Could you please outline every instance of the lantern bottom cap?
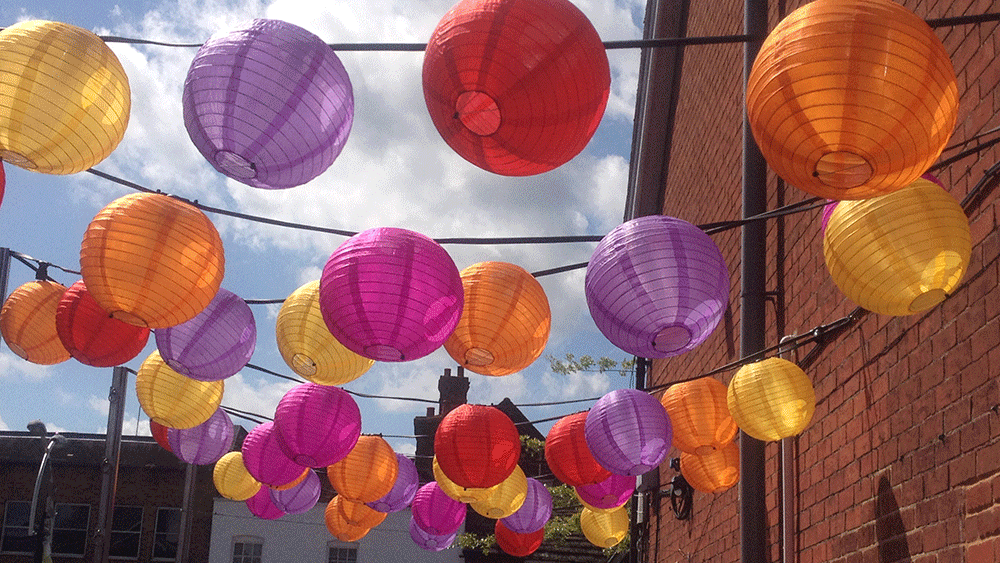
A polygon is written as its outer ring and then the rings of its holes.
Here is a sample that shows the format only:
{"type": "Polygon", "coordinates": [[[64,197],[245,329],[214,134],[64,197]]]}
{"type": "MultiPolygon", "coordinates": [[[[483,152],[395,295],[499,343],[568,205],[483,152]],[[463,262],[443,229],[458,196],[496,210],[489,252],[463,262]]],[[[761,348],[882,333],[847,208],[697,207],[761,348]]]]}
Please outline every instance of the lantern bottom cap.
{"type": "Polygon", "coordinates": [[[34,169],[38,167],[31,159],[19,153],[6,149],[2,149],[0,152],[0,160],[27,169],[34,169]]]}
{"type": "Polygon", "coordinates": [[[495,359],[493,354],[489,350],[479,347],[475,347],[468,350],[465,355],[466,365],[471,366],[479,367],[491,365],[495,359]]]}
{"type": "Polygon", "coordinates": [[[455,101],[455,118],[459,119],[466,128],[477,136],[489,136],[497,132],[501,125],[502,121],[500,109],[495,99],[485,92],[471,90],[462,92],[455,101]]]}
{"type": "Polygon", "coordinates": [[[378,361],[404,361],[405,359],[404,354],[399,350],[389,345],[377,344],[365,348],[363,356],[378,361]]]}
{"type": "Polygon", "coordinates": [[[664,327],[658,331],[653,339],[652,345],[655,350],[662,353],[669,353],[676,352],[683,349],[689,345],[693,337],[689,328],[682,324],[671,324],[664,327]]]}
{"type": "Polygon", "coordinates": [[[215,162],[218,167],[224,170],[226,174],[234,178],[244,180],[252,179],[257,177],[257,172],[256,167],[252,162],[241,156],[233,152],[225,150],[218,150],[215,156],[215,162]]]}
{"type": "Polygon", "coordinates": [[[325,465],[318,463],[312,456],[301,454],[294,457],[293,460],[296,464],[306,467],[319,467],[325,465]]]}
{"type": "Polygon", "coordinates": [[[316,374],[318,370],[316,362],[308,355],[301,353],[295,353],[292,357],[291,368],[297,373],[307,378],[316,374]]]}
{"type": "Polygon", "coordinates": [[[714,453],[719,450],[715,446],[709,445],[703,445],[698,447],[694,450],[694,454],[701,456],[708,455],[714,453]]]}
{"type": "Polygon", "coordinates": [[[848,189],[861,186],[870,180],[873,174],[874,169],[865,157],[849,151],[834,151],[825,154],[817,161],[813,174],[816,179],[828,186],[840,189],[848,189]]]}
{"type": "Polygon", "coordinates": [[[925,311],[944,301],[947,296],[945,291],[938,288],[933,288],[915,297],[911,302],[909,306],[910,312],[915,313],[925,311]]]}

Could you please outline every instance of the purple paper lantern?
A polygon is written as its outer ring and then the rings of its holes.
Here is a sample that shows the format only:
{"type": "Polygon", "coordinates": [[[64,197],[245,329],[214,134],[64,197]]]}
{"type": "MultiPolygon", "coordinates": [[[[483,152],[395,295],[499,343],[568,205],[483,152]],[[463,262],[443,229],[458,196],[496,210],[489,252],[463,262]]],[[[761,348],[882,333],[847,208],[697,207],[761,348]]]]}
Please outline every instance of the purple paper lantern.
{"type": "Polygon", "coordinates": [[[451,498],[441,490],[436,481],[432,481],[419,488],[411,504],[411,511],[414,520],[420,529],[433,535],[447,535],[459,529],[465,520],[467,505],[451,498]]]}
{"type": "Polygon", "coordinates": [[[190,464],[199,465],[213,464],[230,451],[233,442],[234,428],[231,419],[220,407],[208,420],[194,427],[185,429],[169,428],[167,432],[167,437],[170,449],[178,458],[190,464]]]}
{"type": "Polygon", "coordinates": [[[515,513],[500,520],[510,531],[520,534],[526,534],[535,532],[543,527],[551,517],[553,505],[551,493],[541,482],[533,478],[527,478],[527,493],[523,504],[515,513]]]}
{"type": "Polygon", "coordinates": [[[632,389],[623,389],[610,392],[598,400],[588,413],[585,422],[585,437],[590,450],[597,462],[611,472],[622,475],[640,475],[658,466],[667,455],[672,439],[672,429],[668,414],[658,399],[643,391],[632,389]]]}
{"type": "Polygon", "coordinates": [[[456,538],[459,532],[457,530],[448,534],[433,534],[421,529],[415,519],[411,518],[409,526],[410,535],[415,544],[428,551],[439,552],[450,547],[456,538]]]}
{"type": "Polygon", "coordinates": [[[320,306],[324,320],[331,333],[347,348],[362,356],[379,361],[409,361],[425,356],[441,346],[456,327],[462,313],[464,298],[462,282],[457,268],[448,253],[438,244],[426,236],[405,229],[385,227],[366,230],[350,238],[333,252],[326,264],[320,282],[320,306]]]}
{"type": "Polygon", "coordinates": [[[286,456],[299,465],[311,467],[325,467],[341,460],[355,447],[361,432],[361,416],[359,408],[353,398],[345,391],[337,387],[320,385],[313,383],[304,383],[293,388],[285,394],[276,407],[274,421],[279,446],[286,456]]]}
{"type": "Polygon", "coordinates": [[[259,425],[249,432],[244,440],[241,451],[243,455],[244,464],[249,474],[265,485],[272,487],[280,487],[288,484],[301,477],[307,468],[295,462],[283,453],[279,445],[273,422],[267,422],[259,425]]]}
{"type": "Polygon", "coordinates": [[[189,321],[167,328],[154,330],[157,347],[164,361],[177,372],[200,381],[216,381],[232,376],[248,363],[255,349],[256,337],[256,327],[252,311],[244,300],[228,290],[219,289],[215,297],[203,311],[189,321]]]}
{"type": "Polygon", "coordinates": [[[305,478],[300,483],[290,488],[282,490],[272,489],[265,487],[269,492],[272,502],[276,508],[287,514],[300,514],[308,511],[316,505],[321,494],[322,484],[320,479],[313,469],[309,469],[305,478]]]}
{"type": "Polygon", "coordinates": [[[233,179],[257,188],[288,188],[306,183],[325,171],[341,152],[352,126],[354,109],[353,90],[347,73],[334,51],[317,36],[307,30],[283,21],[257,19],[246,27],[216,34],[198,50],[187,74],[182,99],[185,125],[193,143],[217,170],[233,179]]]}
{"type": "Polygon", "coordinates": [[[609,341],[628,353],[647,358],[664,358],[690,351],[707,338],[720,321],[728,303],[729,291],[729,273],[722,255],[715,243],[698,227],[680,219],[664,216],[644,216],[619,225],[601,240],[588,265],[585,278],[585,294],[593,321],[609,341]]]}
{"type": "Polygon", "coordinates": [[[635,490],[636,480],[634,476],[611,474],[608,478],[598,483],[573,487],[581,501],[594,508],[603,510],[616,508],[625,504],[635,490]]]}
{"type": "Polygon", "coordinates": [[[402,454],[397,453],[398,469],[396,480],[391,491],[381,498],[373,502],[367,503],[369,507],[380,512],[388,513],[396,512],[405,508],[411,504],[419,486],[419,476],[414,462],[402,454]]]}
{"type": "Polygon", "coordinates": [[[266,486],[262,486],[256,494],[245,501],[248,508],[253,514],[259,518],[269,520],[278,519],[286,514],[272,502],[269,488],[266,486]]]}

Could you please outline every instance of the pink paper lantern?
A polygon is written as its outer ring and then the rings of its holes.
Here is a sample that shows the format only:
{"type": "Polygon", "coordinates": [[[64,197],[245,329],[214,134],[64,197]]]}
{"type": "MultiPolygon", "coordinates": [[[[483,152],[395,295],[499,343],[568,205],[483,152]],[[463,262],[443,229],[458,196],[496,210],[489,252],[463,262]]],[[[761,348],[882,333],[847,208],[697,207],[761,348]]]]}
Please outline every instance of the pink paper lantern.
{"type": "Polygon", "coordinates": [[[341,460],[355,447],[361,432],[361,415],[357,404],[347,392],[337,387],[319,385],[311,382],[298,385],[287,392],[276,407],[274,421],[279,446],[286,456],[299,465],[311,467],[325,467],[341,460]]]}
{"type": "Polygon", "coordinates": [[[428,551],[437,552],[442,551],[452,545],[458,534],[458,530],[454,531],[449,534],[432,534],[421,529],[415,519],[411,518],[409,526],[410,535],[415,544],[428,551]]]}
{"type": "Polygon", "coordinates": [[[392,489],[385,495],[376,501],[367,503],[369,507],[380,512],[388,513],[396,512],[405,508],[411,504],[419,486],[419,476],[414,462],[402,454],[397,453],[398,467],[397,477],[392,489]]]}
{"type": "Polygon", "coordinates": [[[446,535],[456,531],[460,528],[465,519],[467,507],[464,503],[454,500],[441,490],[435,481],[431,481],[420,488],[417,492],[411,505],[411,509],[414,520],[421,529],[433,535],[446,535]]]}
{"type": "Polygon", "coordinates": [[[528,486],[524,502],[514,514],[500,520],[510,531],[521,534],[529,534],[543,528],[551,517],[553,505],[551,493],[541,482],[533,478],[527,478],[528,486]]]}
{"type": "Polygon", "coordinates": [[[280,487],[299,479],[305,471],[306,467],[295,462],[283,453],[279,445],[273,422],[267,422],[259,425],[249,432],[244,441],[241,449],[245,466],[250,475],[265,485],[272,487],[280,487]]]}
{"type": "Polygon", "coordinates": [[[599,483],[573,487],[581,501],[594,508],[604,510],[617,508],[625,504],[635,490],[635,476],[611,474],[608,478],[599,483]]]}
{"type": "Polygon", "coordinates": [[[256,494],[245,501],[248,508],[253,514],[259,518],[269,520],[276,520],[286,514],[276,506],[272,501],[269,488],[266,486],[262,486],[256,494]]]}
{"type": "Polygon", "coordinates": [[[168,430],[167,435],[171,451],[180,459],[188,463],[198,465],[205,465],[214,463],[231,450],[235,430],[232,421],[221,407],[207,420],[193,428],[181,429],[172,428],[168,430]]]}
{"type": "Polygon", "coordinates": [[[597,462],[613,473],[624,475],[640,475],[658,466],[666,456],[671,445],[672,431],[669,417],[660,401],[648,393],[633,389],[623,389],[610,392],[597,401],[588,413],[585,424],[585,435],[588,446],[597,462]]]}
{"type": "Polygon", "coordinates": [[[321,480],[313,469],[308,469],[305,479],[291,488],[280,490],[268,488],[273,505],[286,514],[299,514],[307,512],[316,505],[321,494],[322,486],[321,480]]]}

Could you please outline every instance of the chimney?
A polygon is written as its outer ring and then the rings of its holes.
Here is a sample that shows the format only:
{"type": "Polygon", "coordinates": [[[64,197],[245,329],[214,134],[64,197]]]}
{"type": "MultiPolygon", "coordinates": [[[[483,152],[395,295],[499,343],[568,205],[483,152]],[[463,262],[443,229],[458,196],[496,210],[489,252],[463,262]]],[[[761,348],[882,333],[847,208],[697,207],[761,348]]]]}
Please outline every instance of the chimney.
{"type": "Polygon", "coordinates": [[[469,381],[464,375],[464,368],[460,366],[457,369],[458,375],[453,377],[451,374],[451,369],[444,369],[444,375],[439,378],[438,388],[440,393],[439,404],[439,415],[446,415],[452,410],[458,406],[467,403],[467,395],[470,385],[469,381]]]}

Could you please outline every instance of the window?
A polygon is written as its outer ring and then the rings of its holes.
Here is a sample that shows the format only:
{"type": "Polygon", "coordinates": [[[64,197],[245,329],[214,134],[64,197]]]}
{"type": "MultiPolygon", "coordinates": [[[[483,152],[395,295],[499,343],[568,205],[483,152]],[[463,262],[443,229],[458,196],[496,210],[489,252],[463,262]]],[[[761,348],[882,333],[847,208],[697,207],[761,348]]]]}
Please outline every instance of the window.
{"type": "Polygon", "coordinates": [[[0,551],[7,553],[21,553],[28,554],[33,553],[33,542],[28,533],[29,527],[30,503],[21,501],[8,501],[5,505],[2,533],[0,540],[0,551]]]}
{"type": "Polygon", "coordinates": [[[138,559],[142,522],[142,507],[130,506],[115,506],[112,518],[112,527],[109,553],[112,558],[138,559]]]}
{"type": "Polygon", "coordinates": [[[328,548],[328,563],[357,563],[357,547],[350,547],[338,544],[330,544],[328,548]]]}
{"type": "Polygon", "coordinates": [[[232,559],[233,563],[261,563],[262,559],[263,538],[254,536],[237,536],[233,538],[233,555],[232,559]]]}
{"type": "Polygon", "coordinates": [[[181,519],[181,508],[157,508],[154,536],[153,559],[158,560],[176,560],[181,519]]]}
{"type": "Polygon", "coordinates": [[[90,506],[83,504],[57,504],[53,526],[52,549],[52,555],[65,555],[82,557],[86,551],[88,535],[88,529],[90,514],[90,506]]]}

